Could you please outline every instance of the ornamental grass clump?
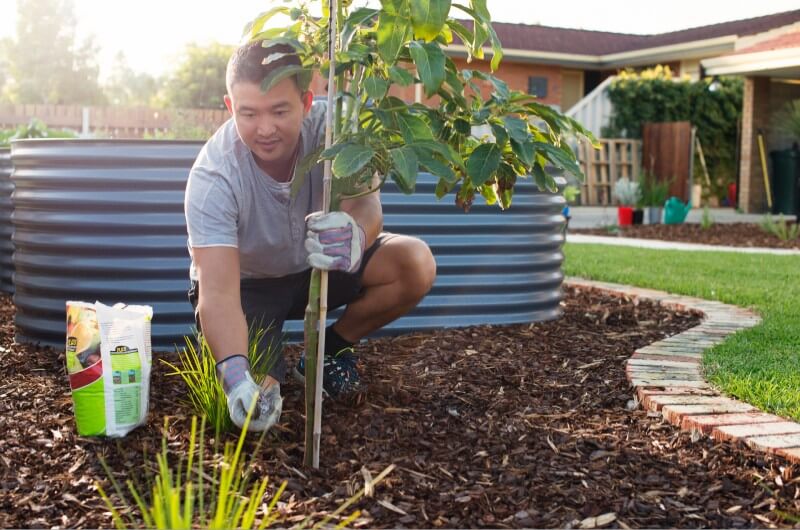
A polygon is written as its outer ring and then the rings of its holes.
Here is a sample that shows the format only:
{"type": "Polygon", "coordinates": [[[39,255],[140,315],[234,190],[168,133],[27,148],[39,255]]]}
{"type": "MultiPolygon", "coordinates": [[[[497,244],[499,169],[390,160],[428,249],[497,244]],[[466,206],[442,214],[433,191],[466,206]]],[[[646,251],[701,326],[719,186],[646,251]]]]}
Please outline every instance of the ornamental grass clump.
{"type": "MultiPolygon", "coordinates": [[[[171,463],[168,448],[168,418],[165,418],[161,450],[156,456],[156,474],[148,477],[148,484],[144,489],[132,480],[127,480],[124,488],[114,477],[112,470],[101,456],[100,461],[111,483],[115,497],[114,501],[97,481],[95,486],[110,512],[115,528],[122,530],[128,528],[147,528],[188,530],[196,528],[211,529],[264,529],[278,524],[285,529],[285,516],[277,511],[276,507],[287,485],[284,480],[271,496],[267,495],[268,477],[257,478],[254,464],[259,454],[265,433],[260,435],[247,464],[244,460],[243,454],[248,425],[256,403],[254,399],[236,443],[226,442],[221,454],[215,445],[212,458],[206,458],[205,427],[203,418],[198,429],[197,417],[192,418],[189,440],[188,454],[180,454],[176,465],[174,455],[171,463]]],[[[377,485],[395,469],[394,463],[373,478],[366,468],[361,469],[364,476],[369,477],[362,489],[343,502],[332,513],[311,515],[290,527],[296,530],[310,528],[343,528],[355,521],[362,513],[357,510],[345,516],[345,511],[365,495],[371,495],[377,485]],[[330,523],[334,520],[339,522],[334,526],[330,523]]]]}
{"type": "MultiPolygon", "coordinates": [[[[235,429],[227,407],[227,399],[216,373],[216,361],[205,338],[200,332],[191,337],[184,337],[187,346],[178,349],[178,363],[174,364],[162,359],[162,362],[173,370],[167,376],[178,376],[182,378],[187,388],[187,402],[196,414],[204,418],[207,424],[213,427],[215,433],[231,432],[235,429]]],[[[277,359],[277,349],[280,345],[269,343],[262,349],[261,344],[263,337],[270,330],[262,327],[252,327],[249,332],[248,356],[254,381],[260,385],[277,359]]]]}
{"type": "MultiPolygon", "coordinates": [[[[106,462],[100,459],[121,505],[117,507],[99,483],[95,484],[111,515],[116,529],[135,528],[142,526],[133,514],[137,514],[144,528],[171,529],[190,529],[194,528],[223,529],[238,528],[243,529],[266,528],[276,523],[280,516],[274,509],[287,484],[283,482],[265,505],[264,503],[268,481],[267,476],[254,482],[252,466],[244,464],[242,451],[251,414],[255,406],[254,400],[237,443],[227,442],[221,454],[211,462],[205,462],[204,420],[202,420],[198,439],[197,418],[193,416],[186,461],[181,454],[177,467],[170,464],[167,446],[168,418],[165,421],[161,452],[156,456],[156,475],[150,478],[148,487],[143,489],[131,480],[126,481],[127,490],[134,503],[131,503],[106,462]]],[[[263,435],[252,454],[257,454],[263,435]]]]}
{"type": "Polygon", "coordinates": [[[767,214],[760,223],[760,228],[767,233],[773,235],[783,241],[792,241],[798,239],[800,236],[800,223],[796,222],[792,224],[788,223],[782,214],[780,214],[778,220],[774,219],[772,215],[767,214]]]}

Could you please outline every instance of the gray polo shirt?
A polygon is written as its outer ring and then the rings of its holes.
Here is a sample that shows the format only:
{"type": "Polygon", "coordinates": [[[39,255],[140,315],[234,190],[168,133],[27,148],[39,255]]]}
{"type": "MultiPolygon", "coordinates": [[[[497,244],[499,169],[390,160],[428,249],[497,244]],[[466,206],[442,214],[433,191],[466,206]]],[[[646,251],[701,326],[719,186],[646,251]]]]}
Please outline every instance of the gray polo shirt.
{"type": "MultiPolygon", "coordinates": [[[[310,170],[300,191],[294,199],[290,197],[290,183],[277,182],[258,167],[250,150],[242,141],[236,130],[234,122],[232,118],[220,127],[202,149],[191,170],[185,193],[185,211],[190,255],[195,247],[231,247],[239,249],[241,278],[257,278],[280,277],[307,269],[307,253],[304,248],[305,218],[308,214],[322,209],[322,164],[318,164],[310,170]]],[[[315,103],[302,125],[299,161],[324,141],[325,103],[315,103]]],[[[189,276],[194,280],[198,279],[193,261],[189,276]]]]}

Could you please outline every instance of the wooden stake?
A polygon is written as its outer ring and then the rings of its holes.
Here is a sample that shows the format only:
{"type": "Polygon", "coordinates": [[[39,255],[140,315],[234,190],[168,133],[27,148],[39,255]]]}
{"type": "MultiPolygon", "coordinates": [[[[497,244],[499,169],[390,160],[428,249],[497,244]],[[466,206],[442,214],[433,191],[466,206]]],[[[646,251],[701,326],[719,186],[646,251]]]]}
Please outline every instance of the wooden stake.
{"type": "MultiPolygon", "coordinates": [[[[319,271],[319,308],[317,330],[317,349],[315,363],[315,375],[313,379],[313,389],[309,387],[312,382],[306,378],[306,390],[307,414],[310,408],[308,404],[310,391],[313,390],[313,433],[311,441],[311,464],[314,469],[319,468],[319,461],[322,415],[322,394],[324,374],[325,337],[327,313],[328,285],[328,271],[319,271]]],[[[337,38],[337,24],[338,0],[329,0],[329,68],[326,119],[325,142],[325,149],[330,148],[333,142],[333,131],[334,97],[337,91],[335,80],[335,54],[337,38]]],[[[330,210],[331,196],[332,162],[325,159],[324,164],[323,191],[323,212],[327,214],[330,210]]],[[[306,432],[306,463],[308,463],[309,447],[309,436],[306,432]]],[[[307,432],[309,426],[307,420],[306,426],[307,432]]]]}

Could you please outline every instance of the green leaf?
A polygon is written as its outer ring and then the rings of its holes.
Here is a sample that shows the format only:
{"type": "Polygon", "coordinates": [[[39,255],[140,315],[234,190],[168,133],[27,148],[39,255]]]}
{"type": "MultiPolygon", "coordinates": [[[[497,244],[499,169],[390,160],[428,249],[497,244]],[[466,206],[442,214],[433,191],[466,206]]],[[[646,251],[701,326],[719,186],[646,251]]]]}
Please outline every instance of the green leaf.
{"type": "Polygon", "coordinates": [[[454,122],[454,127],[456,131],[460,134],[465,135],[471,135],[471,127],[470,122],[466,120],[461,118],[457,118],[454,122]]]}
{"type": "Polygon", "coordinates": [[[419,160],[419,164],[429,171],[432,174],[448,182],[453,183],[457,181],[457,176],[451,167],[432,156],[430,151],[426,149],[412,146],[419,160]]]}
{"type": "Polygon", "coordinates": [[[262,42],[262,46],[268,48],[277,45],[282,45],[280,44],[291,46],[295,50],[299,52],[303,53],[307,52],[308,48],[305,44],[294,38],[286,36],[279,36],[266,41],[262,42]]]}
{"type": "Polygon", "coordinates": [[[335,158],[343,149],[353,144],[349,142],[345,142],[341,143],[337,143],[333,145],[329,148],[323,151],[320,155],[320,160],[331,160],[335,158]]]}
{"type": "Polygon", "coordinates": [[[534,142],[533,144],[535,148],[543,152],[548,160],[558,167],[563,169],[577,178],[581,181],[583,181],[584,177],[579,165],[573,156],[560,149],[550,144],[543,142],[534,142]]]}
{"type": "Polygon", "coordinates": [[[423,140],[433,140],[433,133],[430,127],[424,120],[417,116],[405,113],[399,113],[395,115],[402,136],[406,143],[411,143],[423,140]]]}
{"type": "Polygon", "coordinates": [[[441,32],[447,19],[451,4],[451,0],[411,0],[411,13],[412,21],[415,37],[423,39],[429,42],[435,39],[441,32]]]}
{"type": "Polygon", "coordinates": [[[472,31],[467,28],[462,24],[458,21],[454,19],[450,19],[446,21],[449,28],[457,35],[458,35],[465,47],[470,51],[470,46],[474,39],[474,35],[472,31]]]}
{"type": "Polygon", "coordinates": [[[324,145],[320,145],[313,151],[304,157],[298,163],[295,167],[295,169],[291,184],[290,194],[292,198],[296,197],[303,186],[308,172],[318,163],[320,155],[324,149],[324,145]]]}
{"type": "Polygon", "coordinates": [[[387,65],[394,65],[401,50],[408,39],[408,35],[411,30],[411,26],[408,20],[399,16],[384,12],[380,12],[379,21],[377,32],[377,40],[378,50],[381,57],[387,65]]]}
{"type": "Polygon", "coordinates": [[[248,40],[252,40],[257,35],[261,32],[265,24],[273,17],[278,14],[289,14],[291,10],[287,7],[275,7],[260,14],[246,25],[241,36],[248,36],[248,40]]]}
{"type": "Polygon", "coordinates": [[[533,166],[532,171],[535,181],[540,190],[554,193],[558,190],[552,177],[545,172],[542,166],[537,163],[533,166]]]}
{"type": "Polygon", "coordinates": [[[408,0],[381,0],[381,4],[384,11],[390,14],[397,15],[401,15],[405,12],[407,7],[406,2],[408,0]]]}
{"type": "Polygon", "coordinates": [[[531,136],[528,130],[528,124],[525,120],[512,116],[503,117],[506,129],[513,140],[515,140],[521,144],[530,140],[531,136]]]}
{"type": "Polygon", "coordinates": [[[512,150],[523,163],[526,167],[526,169],[531,167],[534,163],[535,151],[533,141],[519,142],[512,137],[511,142],[512,150]]]}
{"type": "Polygon", "coordinates": [[[421,147],[439,154],[452,165],[462,169],[464,169],[464,164],[461,158],[449,144],[435,141],[418,141],[413,144],[410,144],[411,147],[416,148],[421,147]]]}
{"type": "Polygon", "coordinates": [[[509,139],[509,135],[505,128],[501,125],[496,123],[492,123],[491,128],[497,144],[501,147],[505,146],[509,139]]]}
{"type": "Polygon", "coordinates": [[[371,147],[355,144],[350,144],[341,150],[334,159],[332,168],[333,174],[337,177],[347,177],[353,175],[359,171],[371,160],[375,153],[371,147]]]}
{"type": "Polygon", "coordinates": [[[343,24],[341,30],[341,40],[343,49],[347,49],[352,38],[360,26],[374,17],[378,12],[379,10],[362,7],[352,11],[343,24]]]}
{"type": "Polygon", "coordinates": [[[393,174],[395,177],[395,181],[403,192],[408,194],[414,192],[417,177],[419,164],[417,156],[414,149],[409,146],[405,146],[388,151],[393,162],[394,170],[393,174]]]}
{"type": "Polygon", "coordinates": [[[389,68],[389,78],[395,83],[402,86],[408,86],[414,83],[414,79],[413,75],[404,68],[395,65],[389,68]]]}
{"type": "Polygon", "coordinates": [[[389,87],[388,81],[374,76],[370,76],[363,80],[363,85],[369,97],[376,101],[380,101],[386,94],[389,87]]]}
{"type": "Polygon", "coordinates": [[[498,197],[496,191],[495,186],[485,184],[485,185],[479,187],[479,190],[486,201],[487,205],[493,205],[497,203],[498,197]]]}
{"type": "Polygon", "coordinates": [[[306,89],[311,76],[312,70],[299,65],[286,65],[275,69],[268,74],[262,81],[261,86],[261,92],[266,93],[279,82],[289,77],[296,75],[298,79],[298,84],[302,91],[306,89]]]}
{"type": "Polygon", "coordinates": [[[479,186],[485,183],[497,170],[499,166],[501,158],[501,149],[496,143],[486,143],[479,146],[472,152],[466,164],[467,175],[470,177],[475,186],[479,186]]]}
{"type": "Polygon", "coordinates": [[[442,84],[445,78],[445,55],[437,43],[421,43],[417,41],[412,41],[409,46],[410,53],[414,62],[417,67],[417,71],[424,85],[426,96],[430,97],[434,95],[442,84]]]}
{"type": "Polygon", "coordinates": [[[435,191],[435,196],[440,200],[445,196],[451,191],[452,187],[447,181],[443,179],[439,179],[436,186],[435,191]]]}

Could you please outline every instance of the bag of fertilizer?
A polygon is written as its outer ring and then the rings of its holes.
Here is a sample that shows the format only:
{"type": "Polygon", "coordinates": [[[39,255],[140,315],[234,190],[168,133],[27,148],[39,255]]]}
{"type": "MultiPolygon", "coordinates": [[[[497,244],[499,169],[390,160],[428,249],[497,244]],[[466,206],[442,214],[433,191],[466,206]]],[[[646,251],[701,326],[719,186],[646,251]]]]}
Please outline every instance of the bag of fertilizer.
{"type": "Polygon", "coordinates": [[[145,422],[149,403],[149,384],[152,360],[151,343],[151,330],[152,308],[148,306],[135,306],[120,304],[111,307],[98,302],[93,304],[82,302],[68,301],[66,305],[67,316],[66,364],[71,388],[78,433],[83,436],[98,436],[121,437],[145,422]]]}

